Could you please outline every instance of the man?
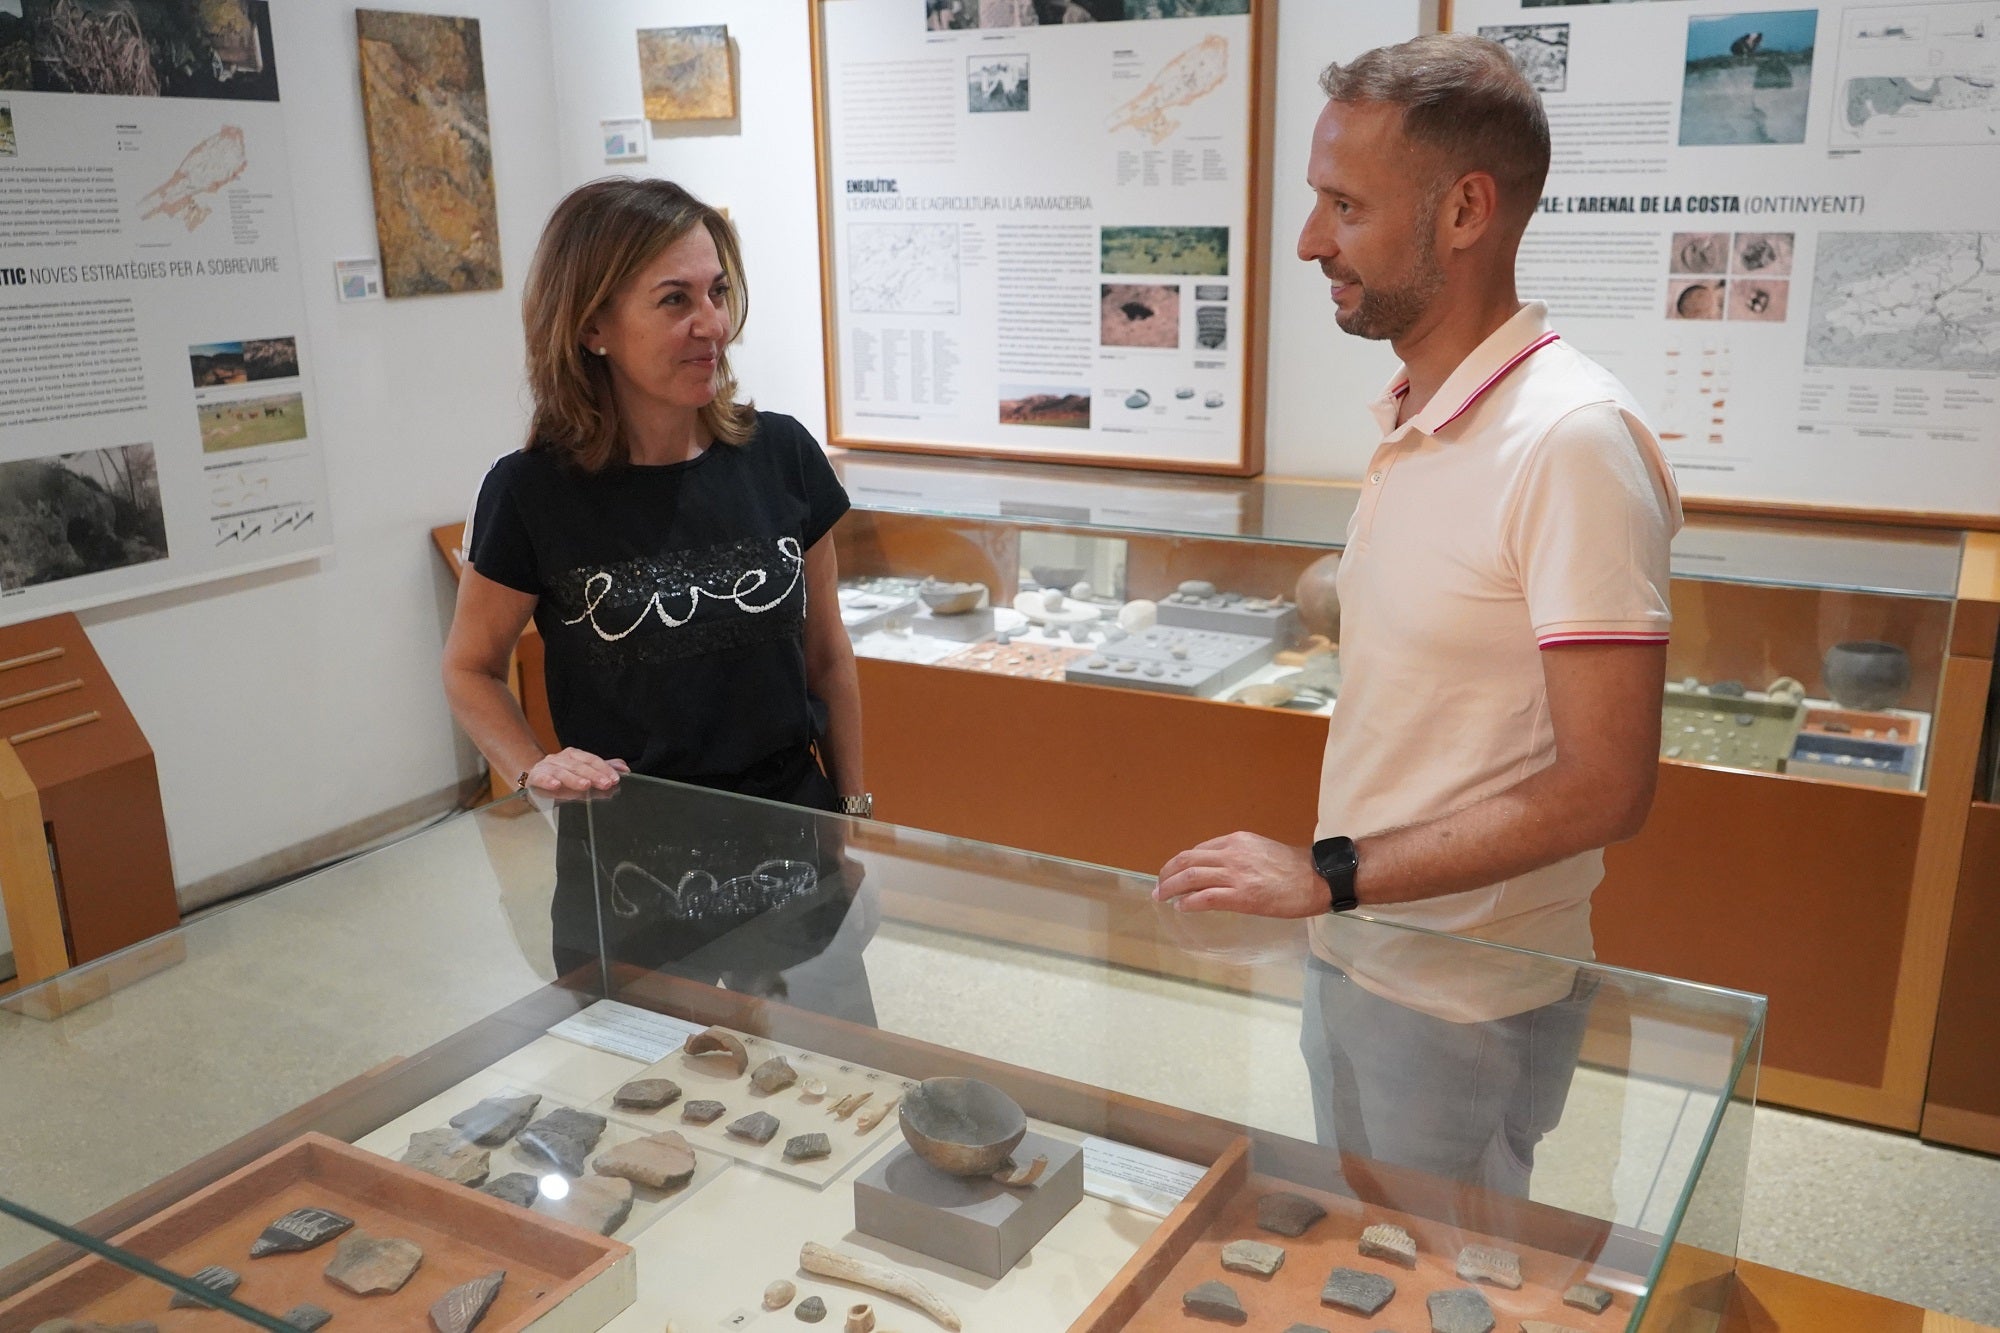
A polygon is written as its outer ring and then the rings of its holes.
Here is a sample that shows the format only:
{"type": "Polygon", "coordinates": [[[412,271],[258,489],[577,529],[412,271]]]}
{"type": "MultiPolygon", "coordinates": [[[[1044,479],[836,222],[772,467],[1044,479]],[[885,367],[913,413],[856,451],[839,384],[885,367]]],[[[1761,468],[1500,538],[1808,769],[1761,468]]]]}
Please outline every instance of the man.
{"type": "Polygon", "coordinates": [[[1602,874],[1601,848],[1638,832],[1653,798],[1669,610],[1668,544],[1680,518],[1673,477],[1625,388],[1547,328],[1545,307],[1516,296],[1515,255],[1548,171],[1548,126],[1537,95],[1497,44],[1464,35],[1431,35],[1327,68],[1307,178],[1317,197],[1297,251],[1325,273],[1342,330],[1391,343],[1405,367],[1373,409],[1382,430],[1340,562],[1343,689],[1328,731],[1315,844],[1307,849],[1239,831],[1179,854],[1163,868],[1156,896],[1180,908],[1313,918],[1304,1039],[1322,1137],[1352,1151],[1524,1194],[1535,1144],[1561,1115],[1590,999],[1573,968],[1483,967],[1477,952],[1329,914],[1358,907],[1369,916],[1575,958],[1590,958],[1589,896],[1602,874]]]}

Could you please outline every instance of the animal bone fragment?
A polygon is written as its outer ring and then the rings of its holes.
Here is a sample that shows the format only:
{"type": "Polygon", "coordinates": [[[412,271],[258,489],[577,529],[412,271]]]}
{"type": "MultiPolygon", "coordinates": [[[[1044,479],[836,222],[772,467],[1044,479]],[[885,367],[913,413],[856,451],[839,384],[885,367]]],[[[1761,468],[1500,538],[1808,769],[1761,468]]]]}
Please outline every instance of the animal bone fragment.
{"type": "Polygon", "coordinates": [[[991,1179],[1005,1186],[1022,1188],[1033,1185],[1040,1177],[1048,1166],[1048,1158],[1044,1155],[1038,1155],[1024,1167],[1010,1159],[1008,1163],[993,1173],[991,1179]]]}
{"type": "Polygon", "coordinates": [[[845,1095],[830,1108],[830,1114],[836,1119],[845,1120],[873,1097],[869,1091],[845,1095]]]}
{"type": "Polygon", "coordinates": [[[855,1258],[814,1242],[807,1242],[800,1251],[800,1267],[806,1272],[868,1288],[910,1304],[952,1333],[959,1333],[963,1324],[954,1312],[925,1287],[899,1271],[855,1258]]]}
{"type": "Polygon", "coordinates": [[[877,1126],[896,1106],[900,1100],[899,1096],[889,1098],[868,1108],[856,1117],[856,1133],[867,1133],[877,1126]]]}

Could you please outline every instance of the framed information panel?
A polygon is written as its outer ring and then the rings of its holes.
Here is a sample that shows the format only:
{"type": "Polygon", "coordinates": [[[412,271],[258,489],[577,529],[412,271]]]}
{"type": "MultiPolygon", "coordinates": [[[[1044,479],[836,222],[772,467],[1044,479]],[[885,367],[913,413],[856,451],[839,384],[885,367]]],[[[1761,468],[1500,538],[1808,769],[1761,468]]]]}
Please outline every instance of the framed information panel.
{"type": "Polygon", "coordinates": [[[1646,407],[1690,501],[1712,509],[1821,511],[1985,527],[2000,525],[2000,239],[1993,183],[2000,168],[2000,98],[1993,85],[2000,11],[1990,0],[1872,0],[1868,3],[1726,0],[1606,5],[1527,0],[1456,0],[1452,26],[1505,44],[1544,95],[1555,159],[1543,199],[1520,252],[1522,295],[1546,298],[1562,335],[1616,372],[1646,407]]]}
{"type": "Polygon", "coordinates": [[[840,446],[1245,475],[1261,470],[1267,102],[1260,94],[1272,25],[1269,0],[811,0],[829,435],[840,446]]]}

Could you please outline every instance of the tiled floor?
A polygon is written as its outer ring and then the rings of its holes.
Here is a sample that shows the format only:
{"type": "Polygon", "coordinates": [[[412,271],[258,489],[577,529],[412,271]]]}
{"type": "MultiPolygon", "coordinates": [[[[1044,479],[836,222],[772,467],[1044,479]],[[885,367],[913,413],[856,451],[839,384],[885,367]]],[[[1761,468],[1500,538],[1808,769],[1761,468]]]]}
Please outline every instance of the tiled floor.
{"type": "MultiPolygon", "coordinates": [[[[75,1220],[358,1073],[415,1050],[538,988],[547,976],[547,825],[480,817],[206,919],[188,932],[186,960],[53,1024],[0,1013],[0,1191],[75,1220]]],[[[884,1028],[1300,1137],[1312,1135],[1295,1005],[886,921],[866,947],[874,1006],[884,1028]]],[[[1756,1113],[1739,1249],[1745,1257],[1995,1325],[2000,1319],[2000,1161],[1936,1148],[1905,1138],[1764,1108],[1756,1113]]],[[[1582,1070],[1559,1128],[1541,1146],[1533,1188],[1538,1199],[1654,1228],[1674,1206],[1675,1162],[1696,1151],[1705,1109],[1681,1089],[1582,1070]]],[[[30,1232],[0,1223],[0,1265],[33,1246],[30,1232]]]]}

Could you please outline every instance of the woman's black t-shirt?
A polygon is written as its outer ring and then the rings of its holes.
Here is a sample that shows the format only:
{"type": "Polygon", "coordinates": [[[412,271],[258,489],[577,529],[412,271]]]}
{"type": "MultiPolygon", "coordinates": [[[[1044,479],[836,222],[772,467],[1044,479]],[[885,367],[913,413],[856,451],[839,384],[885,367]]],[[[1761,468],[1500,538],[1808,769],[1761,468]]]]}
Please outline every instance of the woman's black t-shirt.
{"type": "Polygon", "coordinates": [[[799,754],[823,727],[823,707],[807,692],[804,631],[807,596],[804,555],[849,508],[849,500],[816,440],[791,416],[759,412],[754,436],[742,447],[716,443],[690,462],[661,466],[615,465],[591,476],[542,449],[511,454],[494,464],[482,485],[473,520],[470,561],[487,578],[539,598],[534,617],[545,646],[545,677],[555,731],[562,744],[626,762],[639,774],[741,789],[735,778],[799,754]]]}

